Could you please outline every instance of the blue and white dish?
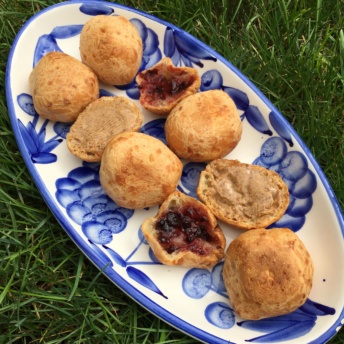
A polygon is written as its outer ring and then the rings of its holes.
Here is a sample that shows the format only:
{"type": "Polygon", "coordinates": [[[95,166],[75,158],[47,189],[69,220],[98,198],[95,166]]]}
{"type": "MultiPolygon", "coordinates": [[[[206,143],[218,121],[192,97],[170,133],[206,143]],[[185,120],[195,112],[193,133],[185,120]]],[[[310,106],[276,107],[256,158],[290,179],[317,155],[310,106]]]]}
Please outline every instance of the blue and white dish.
{"type": "MultiPolygon", "coordinates": [[[[344,316],[344,275],[342,265],[344,258],[344,223],[341,209],[323,172],[308,149],[291,126],[278,111],[250,81],[220,55],[187,33],[172,25],[145,13],[119,5],[98,1],[69,1],[49,7],[33,16],[18,33],[9,56],[6,78],[7,103],[14,133],[24,160],[40,192],[65,231],[88,258],[118,287],[151,312],[180,330],[201,341],[215,343],[240,343],[247,342],[272,343],[323,343],[333,336],[342,325],[344,316]],[[246,321],[237,317],[231,307],[222,278],[222,261],[210,270],[163,266],[157,261],[142,234],[140,227],[145,218],[156,214],[157,207],[133,211],[117,206],[103,191],[99,182],[99,164],[82,162],[70,154],[66,146],[67,124],[52,122],[39,117],[35,111],[29,89],[28,78],[32,68],[47,51],[62,51],[79,59],[79,35],[85,21],[98,14],[125,16],[136,26],[145,44],[141,70],[149,68],[165,56],[171,57],[175,65],[196,67],[202,79],[201,91],[220,88],[232,97],[240,111],[243,127],[242,140],[228,158],[261,165],[278,172],[287,184],[290,192],[290,204],[284,216],[272,226],[288,227],[298,234],[312,256],[315,267],[314,285],[306,303],[296,311],[288,315],[256,321],[246,321]]],[[[184,161],[184,168],[178,189],[194,197],[200,172],[206,164],[184,161]]],[[[143,110],[144,124],[140,130],[165,142],[164,119],[143,110]]],[[[119,87],[101,86],[101,95],[124,95],[139,104],[137,84],[133,83],[119,87]]],[[[228,243],[242,232],[222,224],[228,243]]]]}

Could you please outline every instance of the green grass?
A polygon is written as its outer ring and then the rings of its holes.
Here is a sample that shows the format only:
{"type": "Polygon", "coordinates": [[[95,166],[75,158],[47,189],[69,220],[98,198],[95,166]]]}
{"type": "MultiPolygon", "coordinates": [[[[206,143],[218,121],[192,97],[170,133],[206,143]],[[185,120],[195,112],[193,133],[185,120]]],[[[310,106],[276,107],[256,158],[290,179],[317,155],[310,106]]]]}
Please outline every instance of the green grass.
{"type": "MultiPolygon", "coordinates": [[[[0,93],[0,343],[194,343],[195,341],[157,318],[138,305],[116,287],[94,267],[69,238],[51,213],[34,184],[19,152],[12,131],[6,106],[5,91],[0,93]]],[[[324,171],[333,188],[343,210],[344,203],[344,1],[276,0],[219,1],[203,0],[186,1],[182,0],[138,0],[119,2],[150,13],[183,28],[222,54],[252,80],[286,117],[306,143],[324,171]]],[[[0,73],[1,90],[5,90],[5,72],[8,53],[15,35],[26,20],[38,11],[58,1],[3,0],[0,4],[0,73]]],[[[330,343],[344,343],[344,329],[330,343]]]]}

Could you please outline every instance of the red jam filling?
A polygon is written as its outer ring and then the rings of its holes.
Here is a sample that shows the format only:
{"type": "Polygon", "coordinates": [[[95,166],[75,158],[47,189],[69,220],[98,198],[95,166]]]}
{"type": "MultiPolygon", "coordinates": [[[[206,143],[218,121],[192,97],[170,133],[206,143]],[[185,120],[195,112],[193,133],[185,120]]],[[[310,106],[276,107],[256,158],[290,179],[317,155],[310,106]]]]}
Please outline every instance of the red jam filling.
{"type": "Polygon", "coordinates": [[[169,98],[173,98],[178,96],[194,82],[195,78],[191,76],[185,71],[181,69],[177,68],[173,66],[168,66],[164,68],[157,68],[151,69],[141,73],[140,74],[141,81],[138,87],[140,91],[144,93],[147,97],[147,101],[153,102],[158,101],[165,100],[169,98]]]}
{"type": "Polygon", "coordinates": [[[209,234],[211,225],[206,215],[202,209],[193,205],[176,208],[167,211],[160,217],[156,223],[156,229],[159,233],[157,238],[162,247],[170,254],[177,250],[188,250],[202,256],[208,254],[210,250],[210,245],[205,245],[205,242],[210,243],[217,241],[217,237],[214,237],[209,234]]]}

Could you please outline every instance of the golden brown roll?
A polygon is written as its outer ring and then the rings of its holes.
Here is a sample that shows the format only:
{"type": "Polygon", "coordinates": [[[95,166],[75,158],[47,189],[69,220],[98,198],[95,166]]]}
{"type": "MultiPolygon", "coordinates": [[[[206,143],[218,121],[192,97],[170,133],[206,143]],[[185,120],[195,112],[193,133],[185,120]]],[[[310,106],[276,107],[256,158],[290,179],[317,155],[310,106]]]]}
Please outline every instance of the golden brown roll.
{"type": "Polygon", "coordinates": [[[103,151],[110,140],[117,134],[127,131],[138,131],[142,123],[142,114],[138,106],[126,97],[103,97],[96,100],[89,104],[85,110],[81,113],[71,127],[67,137],[67,146],[71,153],[77,157],[85,161],[92,162],[100,161],[103,151]]]}
{"type": "Polygon", "coordinates": [[[99,97],[99,87],[97,77],[92,70],[75,58],[64,53],[60,52],[50,52],[41,58],[32,71],[29,77],[29,84],[33,99],[34,106],[36,111],[39,115],[52,121],[69,122],[73,122],[84,109],[90,103],[99,97]]]}
{"type": "Polygon", "coordinates": [[[139,69],[141,63],[143,51],[142,42],[140,35],[134,25],[127,19],[121,16],[113,16],[97,15],[88,20],[81,31],[80,38],[80,51],[82,62],[91,68],[97,75],[100,81],[106,84],[113,85],[122,85],[130,83],[134,78],[139,69]]]}
{"type": "Polygon", "coordinates": [[[120,206],[133,209],[153,206],[161,204],[168,195],[175,191],[181,175],[182,169],[182,163],[169,148],[159,140],[151,136],[142,133],[130,132],[125,132],[114,137],[106,147],[102,155],[100,171],[100,181],[103,188],[108,195],[120,206]]]}
{"type": "Polygon", "coordinates": [[[195,94],[198,90],[201,83],[201,79],[196,69],[188,67],[178,67],[174,66],[171,59],[167,57],[164,58],[152,67],[140,73],[136,76],[136,80],[140,94],[140,102],[143,107],[156,114],[163,115],[168,115],[178,102],[190,95],[195,94]]]}
{"type": "Polygon", "coordinates": [[[175,191],[167,197],[161,206],[156,216],[148,218],[144,221],[141,228],[146,239],[158,260],[162,263],[168,265],[177,265],[187,267],[209,268],[214,265],[224,257],[224,252],[226,241],[222,231],[218,225],[216,219],[206,206],[194,198],[188,196],[178,191],[175,191]]]}
{"type": "Polygon", "coordinates": [[[226,253],[223,270],[223,277],[230,301],[237,315],[245,319],[255,320],[291,313],[305,303],[311,289],[313,278],[313,262],[305,246],[296,234],[288,228],[275,228],[270,230],[262,229],[257,229],[245,232],[230,243],[226,253]]]}
{"type": "Polygon", "coordinates": [[[196,162],[209,161],[224,157],[236,147],[241,138],[242,130],[242,123],[236,107],[233,101],[225,92],[218,90],[212,90],[201,92],[188,96],[175,106],[168,117],[165,126],[166,139],[169,147],[177,156],[196,162]]]}
{"type": "Polygon", "coordinates": [[[204,171],[201,172],[197,191],[199,197],[211,210],[217,218],[231,225],[244,229],[265,228],[282,217],[286,210],[289,204],[289,192],[287,187],[278,173],[256,165],[242,163],[236,160],[218,159],[209,163],[204,171]]]}

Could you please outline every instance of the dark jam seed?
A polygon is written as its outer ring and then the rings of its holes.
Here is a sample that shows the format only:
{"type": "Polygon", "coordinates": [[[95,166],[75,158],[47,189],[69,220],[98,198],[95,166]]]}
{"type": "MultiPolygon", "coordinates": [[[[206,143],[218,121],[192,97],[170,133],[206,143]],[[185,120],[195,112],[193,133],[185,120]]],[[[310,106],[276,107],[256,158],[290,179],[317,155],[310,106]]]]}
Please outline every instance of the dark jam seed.
{"type": "Polygon", "coordinates": [[[155,89],[155,92],[161,95],[165,96],[165,88],[157,86],[155,89]]]}
{"type": "Polygon", "coordinates": [[[191,230],[193,232],[191,233],[196,233],[196,231],[200,228],[196,225],[194,225],[191,230]]]}
{"type": "Polygon", "coordinates": [[[156,227],[157,229],[162,231],[171,232],[173,230],[173,226],[169,225],[169,223],[165,220],[167,219],[161,219],[157,222],[156,227]]]}
{"type": "Polygon", "coordinates": [[[187,229],[191,227],[191,220],[188,216],[184,216],[186,217],[183,217],[181,221],[182,223],[182,227],[183,229],[187,229]]]}
{"type": "MultiPolygon", "coordinates": [[[[158,76],[159,72],[159,70],[157,69],[151,69],[146,71],[145,80],[148,80],[149,78],[153,78],[157,76],[158,76]]],[[[143,73],[142,75],[144,75],[143,73]]]]}
{"type": "Polygon", "coordinates": [[[174,246],[170,246],[165,250],[170,254],[177,250],[178,248],[174,246]]]}
{"type": "Polygon", "coordinates": [[[157,223],[157,229],[163,229],[163,228],[165,224],[165,220],[164,219],[160,219],[157,223]]]}
{"type": "Polygon", "coordinates": [[[156,224],[156,229],[159,231],[157,239],[165,250],[169,253],[171,253],[177,250],[190,250],[198,254],[202,255],[206,253],[202,247],[202,241],[212,242],[217,239],[214,238],[208,233],[210,224],[202,209],[196,208],[194,205],[189,207],[178,208],[168,211],[160,217],[156,224]]]}
{"type": "Polygon", "coordinates": [[[179,226],[180,224],[180,218],[179,214],[173,212],[169,212],[166,216],[166,220],[169,225],[172,226],[179,226]]]}
{"type": "Polygon", "coordinates": [[[168,232],[172,232],[173,230],[173,226],[169,226],[166,222],[165,225],[163,229],[164,231],[168,232]]]}
{"type": "Polygon", "coordinates": [[[172,95],[176,94],[181,91],[185,89],[189,86],[185,81],[180,83],[174,80],[172,80],[171,83],[171,91],[170,91],[172,95]]]}
{"type": "Polygon", "coordinates": [[[186,239],[187,243],[190,243],[195,239],[191,236],[187,236],[186,239]]]}

